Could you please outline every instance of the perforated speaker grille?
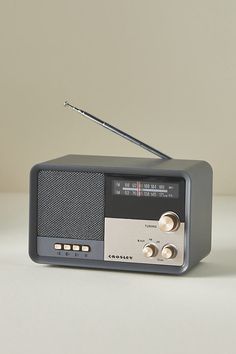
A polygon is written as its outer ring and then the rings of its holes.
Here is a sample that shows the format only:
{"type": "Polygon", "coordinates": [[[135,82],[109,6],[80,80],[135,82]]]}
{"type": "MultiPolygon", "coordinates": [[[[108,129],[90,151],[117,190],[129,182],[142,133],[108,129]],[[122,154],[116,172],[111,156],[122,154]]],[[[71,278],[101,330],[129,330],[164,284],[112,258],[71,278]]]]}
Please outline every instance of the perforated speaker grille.
{"type": "Polygon", "coordinates": [[[38,175],[38,236],[62,238],[88,239],[91,240],[103,240],[104,236],[104,176],[102,173],[84,172],[73,172],[41,170],[38,175]]]}

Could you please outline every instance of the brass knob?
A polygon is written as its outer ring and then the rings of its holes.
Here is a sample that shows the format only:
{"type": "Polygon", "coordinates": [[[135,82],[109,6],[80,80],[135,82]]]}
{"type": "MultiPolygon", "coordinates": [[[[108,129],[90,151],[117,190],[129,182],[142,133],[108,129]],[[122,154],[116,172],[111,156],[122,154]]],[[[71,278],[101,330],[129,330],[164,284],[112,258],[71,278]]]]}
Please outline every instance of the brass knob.
{"type": "Polygon", "coordinates": [[[177,254],[177,248],[176,250],[175,246],[171,245],[167,245],[162,248],[161,254],[163,258],[168,259],[175,258],[177,254]]]}
{"type": "Polygon", "coordinates": [[[180,225],[180,221],[178,215],[173,212],[169,211],[171,212],[167,212],[162,215],[159,221],[159,227],[161,231],[166,232],[177,231],[180,225]]]}
{"type": "Polygon", "coordinates": [[[143,252],[144,256],[148,258],[156,256],[158,252],[158,249],[155,244],[148,243],[150,244],[146,244],[143,248],[143,252]]]}

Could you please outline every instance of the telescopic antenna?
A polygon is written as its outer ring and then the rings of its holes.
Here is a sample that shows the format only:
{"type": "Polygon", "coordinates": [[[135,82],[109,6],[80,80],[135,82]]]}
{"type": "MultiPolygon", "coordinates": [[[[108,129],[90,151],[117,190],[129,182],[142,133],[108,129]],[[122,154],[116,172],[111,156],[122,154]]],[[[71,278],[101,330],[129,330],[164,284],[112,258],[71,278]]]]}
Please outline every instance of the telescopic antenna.
{"type": "Polygon", "coordinates": [[[102,120],[83,110],[72,105],[67,101],[65,101],[64,104],[65,107],[69,107],[76,111],[85,117],[86,117],[102,126],[107,129],[120,136],[141,147],[158,156],[163,159],[171,159],[171,157],[150,146],[143,142],[137,139],[117,128],[102,120]]]}

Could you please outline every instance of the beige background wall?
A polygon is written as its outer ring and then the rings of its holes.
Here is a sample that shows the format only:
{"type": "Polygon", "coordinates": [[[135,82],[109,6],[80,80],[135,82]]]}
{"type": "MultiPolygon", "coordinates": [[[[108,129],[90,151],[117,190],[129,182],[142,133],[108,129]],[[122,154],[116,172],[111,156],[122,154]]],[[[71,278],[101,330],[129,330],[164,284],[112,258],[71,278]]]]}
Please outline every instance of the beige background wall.
{"type": "Polygon", "coordinates": [[[0,191],[28,191],[28,170],[35,163],[69,153],[138,156],[152,157],[148,153],[93,124],[82,120],[79,115],[64,109],[63,104],[65,98],[156,147],[177,158],[204,159],[212,163],[215,173],[215,194],[236,194],[235,136],[236,96],[236,1],[198,0],[113,1],[109,0],[91,1],[32,1],[22,0],[18,1],[1,1],[0,24],[0,95],[1,99],[0,112],[0,191]]]}

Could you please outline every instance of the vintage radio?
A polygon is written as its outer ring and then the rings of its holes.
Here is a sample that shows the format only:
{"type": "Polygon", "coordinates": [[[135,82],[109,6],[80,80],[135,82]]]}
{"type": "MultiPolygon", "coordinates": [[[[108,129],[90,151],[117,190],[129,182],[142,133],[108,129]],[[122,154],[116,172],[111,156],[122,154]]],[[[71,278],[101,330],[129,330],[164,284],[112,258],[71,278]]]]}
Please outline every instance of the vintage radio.
{"type": "Polygon", "coordinates": [[[31,170],[30,185],[30,217],[29,254],[34,261],[39,263],[78,267],[174,274],[182,274],[196,264],[210,252],[211,246],[212,192],[212,169],[206,161],[173,159],[157,150],[108,124],[86,112],[65,102],[66,105],[105,127],[159,156],[160,158],[143,158],[100,156],[70,155],[35,165],[31,170]]]}

